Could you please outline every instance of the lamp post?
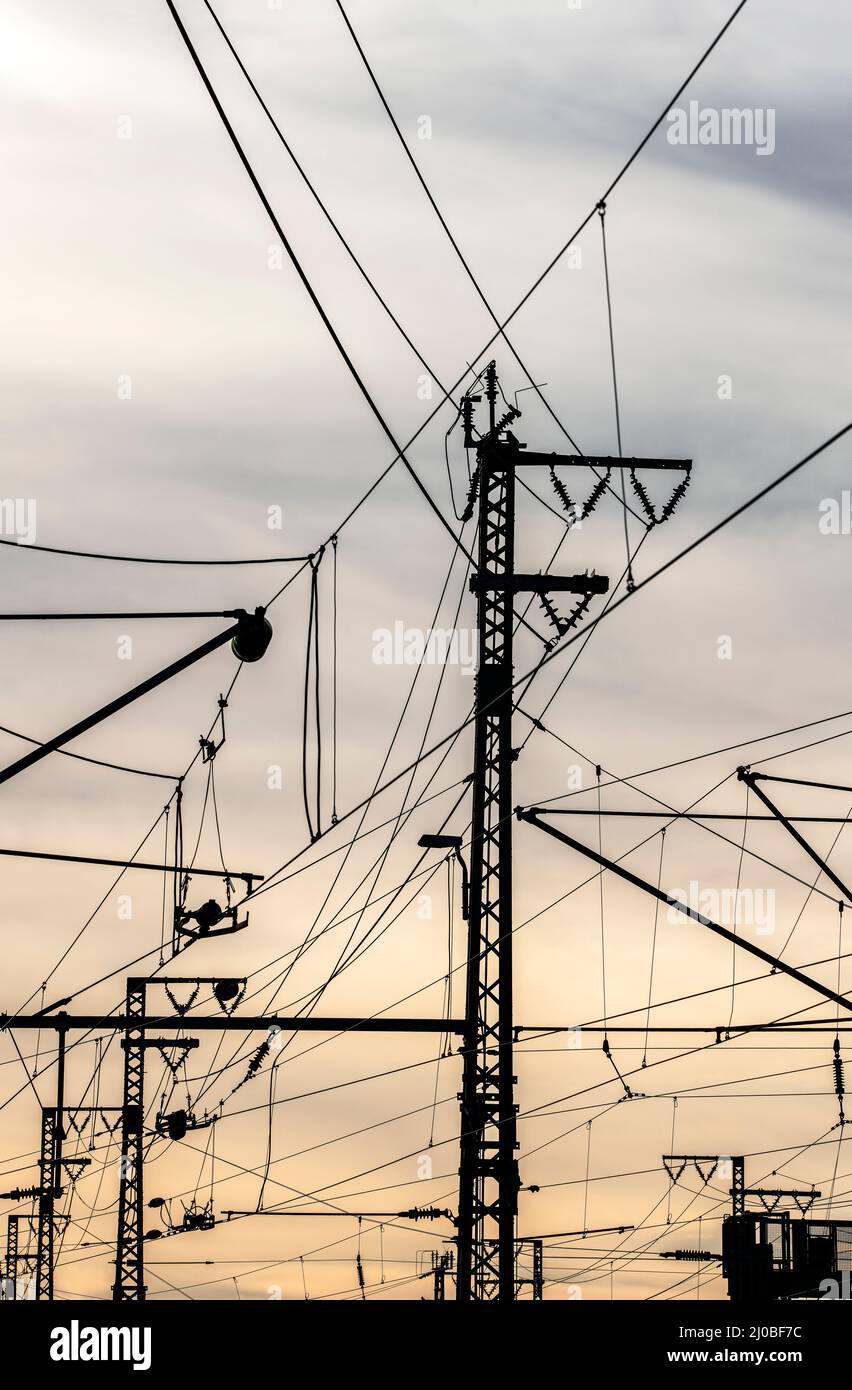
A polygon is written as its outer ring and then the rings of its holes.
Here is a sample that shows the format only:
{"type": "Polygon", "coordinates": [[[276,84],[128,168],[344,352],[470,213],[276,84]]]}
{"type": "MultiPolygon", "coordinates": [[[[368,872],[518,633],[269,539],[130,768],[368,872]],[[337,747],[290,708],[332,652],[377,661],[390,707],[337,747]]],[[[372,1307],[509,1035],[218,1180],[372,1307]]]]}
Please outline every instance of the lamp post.
{"type": "Polygon", "coordinates": [[[452,850],[455,858],[461,867],[462,877],[462,916],[464,920],[468,920],[469,910],[469,876],[467,866],[460,852],[463,842],[463,837],[444,834],[423,834],[418,841],[418,847],[452,850]]]}

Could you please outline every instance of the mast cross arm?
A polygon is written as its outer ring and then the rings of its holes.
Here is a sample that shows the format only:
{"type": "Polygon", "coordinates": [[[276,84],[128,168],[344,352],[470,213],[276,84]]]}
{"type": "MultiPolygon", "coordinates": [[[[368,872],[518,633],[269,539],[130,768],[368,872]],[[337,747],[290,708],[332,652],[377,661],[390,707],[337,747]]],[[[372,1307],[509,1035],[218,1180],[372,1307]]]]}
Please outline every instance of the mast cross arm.
{"type": "Polygon", "coordinates": [[[472,576],[469,582],[471,593],[495,590],[509,590],[513,593],[524,592],[539,594],[550,592],[565,592],[584,596],[607,593],[609,589],[609,578],[603,575],[589,574],[562,576],[543,574],[506,573],[502,574],[487,571],[472,576]]]}
{"type": "Polygon", "coordinates": [[[575,467],[597,467],[609,470],[627,469],[632,470],[641,468],[662,471],[675,471],[690,472],[692,465],[692,459],[672,459],[594,455],[550,453],[524,450],[518,452],[514,462],[516,466],[575,467]]]}

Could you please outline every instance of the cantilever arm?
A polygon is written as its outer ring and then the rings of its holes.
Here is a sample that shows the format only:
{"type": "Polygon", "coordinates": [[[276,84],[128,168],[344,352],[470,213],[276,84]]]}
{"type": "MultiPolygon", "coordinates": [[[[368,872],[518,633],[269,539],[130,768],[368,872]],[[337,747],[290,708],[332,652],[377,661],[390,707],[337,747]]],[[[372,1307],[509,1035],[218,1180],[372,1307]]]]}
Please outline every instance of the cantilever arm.
{"type": "Polygon", "coordinates": [[[751,772],[749,768],[741,767],[737,769],[738,779],[746,784],[749,788],[772,813],[800,846],[842,893],[847,902],[852,904],[852,892],[832,870],[825,861],[795,828],[791,822],[759,787],[757,783],[764,780],[775,780],[764,775],[751,772]]]}
{"type": "Polygon", "coordinates": [[[845,1009],[852,1011],[852,1000],[834,991],[747,940],[701,914],[684,902],[665,893],[616,862],[605,857],[540,819],[538,809],[517,807],[516,812],[518,819],[529,823],[630,883],[697,922],[768,964],[775,970],[782,972],[845,1009]]]}
{"type": "Polygon", "coordinates": [[[254,661],[260,658],[268,645],[272,631],[260,608],[252,616],[243,610],[234,610],[238,617],[237,622],[186,655],[56,736],[35,748],[15,762],[0,770],[0,784],[4,783],[125,707],[231,640],[236,655],[242,660],[254,661]]]}

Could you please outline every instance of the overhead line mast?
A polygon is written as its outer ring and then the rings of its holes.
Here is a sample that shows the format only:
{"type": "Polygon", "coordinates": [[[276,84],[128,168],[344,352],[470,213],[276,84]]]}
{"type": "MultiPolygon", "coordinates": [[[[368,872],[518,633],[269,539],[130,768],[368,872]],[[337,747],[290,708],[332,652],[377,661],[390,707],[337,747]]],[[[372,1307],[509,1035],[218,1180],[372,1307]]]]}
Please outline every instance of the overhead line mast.
{"type": "MultiPolygon", "coordinates": [[[[187,1029],[197,1032],[265,1032],[268,1038],[278,1033],[303,1031],[432,1034],[463,1034],[464,1019],[392,1017],[249,1016],[233,1013],[246,982],[217,977],[174,977],[128,978],[125,1014],[117,1016],[38,1013],[34,1015],[0,1015],[0,1030],[55,1031],[59,1042],[56,1106],[42,1109],[42,1131],[38,1186],[0,1194],[3,1199],[19,1200],[28,1195],[38,1199],[36,1298],[51,1300],[53,1295],[55,1199],[63,1195],[62,1173],[90,1161],[63,1155],[64,1115],[86,1107],[68,1106],[65,1097],[65,1041],[68,1031],[104,1031],[123,1034],[124,1074],[122,1104],[120,1108],[121,1140],[115,1270],[112,1292],[114,1302],[144,1301],[144,1233],[142,1227],[145,1142],[144,1117],[145,1052],[153,1047],[164,1056],[173,1048],[181,1055],[199,1046],[198,1037],[176,1037],[187,1029]],[[165,987],[168,997],[171,986],[209,984],[226,1015],[194,1017],[188,1013],[189,1004],[174,1013],[146,1014],[149,986],[165,987]]],[[[156,1130],[173,1138],[184,1137],[168,1128],[169,1116],[163,1116],[164,1127],[156,1130]]],[[[7,1266],[18,1258],[16,1246],[7,1260],[7,1266]]],[[[94,1106],[99,1114],[113,1107],[94,1106]]],[[[13,1245],[17,1238],[17,1229],[8,1238],[13,1245]]]]}
{"type": "Polygon", "coordinates": [[[456,1287],[458,1301],[513,1301],[517,1295],[515,1230],[520,1182],[517,1159],[513,1005],[512,838],[513,832],[512,761],[514,597],[520,593],[536,594],[560,637],[569,631],[595,594],[607,593],[609,580],[591,573],[566,577],[515,572],[515,470],[520,466],[546,466],[552,472],[561,465],[594,470],[613,467],[676,470],[689,475],[691,460],[621,459],[525,452],[509,428],[521,413],[513,407],[497,418],[498,378],[493,361],[484,372],[489,429],[479,440],[475,437],[472,412],[480,396],[463,399],[464,446],[476,449],[477,460],[466,515],[478,504],[478,557],[470,588],[476,595],[480,651],[474,718],[474,765],[463,1078],[462,1084],[456,1287]],[[579,596],[572,616],[561,618],[547,594],[559,591],[579,596]]]}

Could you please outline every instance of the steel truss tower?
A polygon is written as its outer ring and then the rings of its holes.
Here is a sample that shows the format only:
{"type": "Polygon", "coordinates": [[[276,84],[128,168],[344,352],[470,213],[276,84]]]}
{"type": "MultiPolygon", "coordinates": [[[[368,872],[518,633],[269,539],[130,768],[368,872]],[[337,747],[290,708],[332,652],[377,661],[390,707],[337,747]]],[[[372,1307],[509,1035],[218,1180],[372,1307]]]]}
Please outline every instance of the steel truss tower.
{"type": "Polygon", "coordinates": [[[9,1026],[19,1028],[50,1026],[121,1029],[125,1056],[122,1116],[122,1138],[115,1274],[113,1301],[141,1301],[145,1300],[143,1211],[144,1109],[144,1068],[145,1050],[152,1047],[164,1054],[170,1047],[187,1051],[199,1047],[198,1037],[147,1036],[155,1027],[161,1034],[191,1028],[194,1032],[225,1031],[311,1031],[344,1032],[355,1028],[368,1032],[394,1034],[400,1032],[444,1034],[464,1032],[462,1020],[442,1018],[326,1018],[318,1016],[240,1016],[184,1018],[183,1014],[146,1017],[147,986],[212,985],[222,984],[220,977],[160,977],[127,979],[127,1000],[125,1016],[108,1020],[95,1016],[65,1016],[61,1025],[43,1017],[17,1015],[9,1020],[9,1026]]]}
{"type": "Polygon", "coordinates": [[[461,1127],[457,1281],[457,1299],[514,1298],[514,1231],[519,1181],[516,1157],[516,1109],[514,1098],[512,1008],[512,812],[511,743],[513,647],[513,603],[511,587],[490,586],[489,579],[509,581],[514,569],[515,472],[513,451],[507,443],[500,443],[496,410],[496,373],[492,362],[487,369],[487,395],[490,417],[489,434],[478,450],[479,519],[477,624],[479,636],[479,669],[477,675],[467,977],[461,1127]],[[486,1223],[496,1227],[497,1237],[486,1238],[486,1223]]]}
{"type": "Polygon", "coordinates": [[[29,1214],[11,1213],[7,1219],[6,1259],[4,1297],[5,1301],[19,1301],[22,1296],[35,1297],[35,1276],[37,1272],[37,1254],[33,1247],[33,1238],[37,1233],[37,1216],[29,1214]],[[26,1227],[25,1249],[21,1250],[21,1223],[26,1227]]]}
{"type": "Polygon", "coordinates": [[[8,1216],[7,1229],[5,1279],[4,1297],[6,1301],[16,1301],[17,1295],[18,1263],[19,1259],[18,1248],[19,1244],[18,1235],[19,1214],[12,1214],[8,1216]]]}
{"type": "Polygon", "coordinates": [[[56,1187],[56,1150],[58,1127],[56,1108],[42,1108],[41,1144],[39,1164],[40,1186],[38,1201],[37,1231],[36,1299],[50,1301],[53,1297],[54,1240],[55,1225],[54,1210],[56,1187]]]}
{"type": "Polygon", "coordinates": [[[584,595],[606,591],[607,581],[591,576],[564,578],[516,574],[514,564],[515,518],[515,469],[524,460],[519,444],[507,430],[520,413],[510,408],[500,420],[497,416],[498,379],[493,361],[485,370],[489,431],[477,444],[472,435],[472,397],[465,400],[465,445],[477,447],[476,485],[479,499],[477,571],[470,584],[478,599],[479,664],[475,703],[473,799],[463,1081],[462,1086],[458,1231],[457,1300],[515,1300],[516,1217],[519,1186],[513,1058],[512,869],[512,749],[514,596],[523,591],[544,594],[553,588],[584,595]]]}
{"type": "Polygon", "coordinates": [[[126,1012],[128,1024],[122,1043],[124,1051],[124,1078],[117,1245],[116,1250],[116,1275],[113,1290],[113,1301],[141,1301],[145,1299],[142,1216],[143,1194],[143,1117],[146,981],[138,978],[128,978],[126,1012]]]}
{"type": "MultiPolygon", "coordinates": [[[[520,593],[538,594],[561,637],[572,624],[561,619],[545,596],[552,591],[575,594],[585,601],[608,590],[608,579],[595,575],[557,576],[516,573],[514,565],[515,533],[515,469],[524,466],[553,468],[558,465],[595,470],[601,495],[613,470],[627,469],[634,478],[636,467],[689,472],[690,461],[527,453],[508,428],[521,413],[510,407],[501,419],[497,418],[498,381],[493,361],[484,373],[490,427],[478,441],[473,432],[473,404],[482,398],[469,395],[462,401],[466,447],[476,449],[477,465],[465,520],[471,516],[478,490],[478,545],[476,573],[470,584],[478,599],[479,662],[474,715],[474,759],[463,1075],[462,1079],[456,1294],[458,1301],[513,1301],[516,1296],[516,1218],[519,1187],[515,1104],[512,933],[512,767],[515,754],[512,746],[514,599],[520,593]]],[[[683,482],[663,515],[668,515],[687,484],[683,482]]],[[[539,1258],[536,1282],[539,1296],[542,1282],[539,1258]]]]}

